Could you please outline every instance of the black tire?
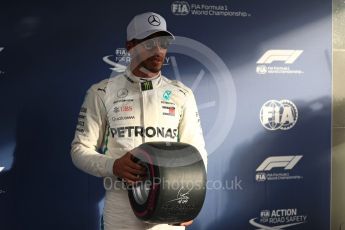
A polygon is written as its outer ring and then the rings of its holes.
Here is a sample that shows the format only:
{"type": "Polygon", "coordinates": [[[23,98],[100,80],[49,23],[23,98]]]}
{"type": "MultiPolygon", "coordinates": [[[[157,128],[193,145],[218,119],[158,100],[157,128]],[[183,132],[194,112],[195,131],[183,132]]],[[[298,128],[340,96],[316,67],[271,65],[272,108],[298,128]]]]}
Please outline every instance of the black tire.
{"type": "Polygon", "coordinates": [[[148,176],[144,182],[140,182],[133,186],[128,192],[130,203],[134,213],[138,218],[146,222],[153,223],[159,223],[176,224],[195,219],[203,205],[206,193],[206,173],[204,163],[200,154],[195,147],[184,143],[162,142],[150,142],[141,145],[132,152],[135,160],[147,168],[148,176]]]}

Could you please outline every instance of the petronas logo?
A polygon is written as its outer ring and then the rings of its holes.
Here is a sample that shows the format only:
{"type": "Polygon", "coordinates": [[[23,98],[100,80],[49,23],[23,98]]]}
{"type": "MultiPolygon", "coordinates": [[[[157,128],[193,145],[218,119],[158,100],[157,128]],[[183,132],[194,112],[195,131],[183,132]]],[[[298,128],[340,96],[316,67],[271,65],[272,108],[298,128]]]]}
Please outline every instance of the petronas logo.
{"type": "Polygon", "coordinates": [[[153,89],[153,86],[151,81],[144,81],[146,82],[142,82],[141,85],[141,90],[144,91],[153,89]]]}

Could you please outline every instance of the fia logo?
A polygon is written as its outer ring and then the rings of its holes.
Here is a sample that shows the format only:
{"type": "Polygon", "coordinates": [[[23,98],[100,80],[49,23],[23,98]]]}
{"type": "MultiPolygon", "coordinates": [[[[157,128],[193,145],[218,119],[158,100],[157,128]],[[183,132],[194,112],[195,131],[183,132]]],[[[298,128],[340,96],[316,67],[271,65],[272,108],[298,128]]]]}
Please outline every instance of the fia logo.
{"type": "Polygon", "coordinates": [[[256,72],[259,74],[265,74],[269,71],[268,70],[266,65],[258,65],[256,69],[256,72]]]}
{"type": "Polygon", "coordinates": [[[268,100],[262,107],[260,111],[260,119],[261,123],[266,129],[271,130],[286,130],[290,129],[296,124],[298,117],[298,112],[297,108],[294,103],[288,100],[283,100],[279,101],[275,100],[268,100]]]}
{"type": "Polygon", "coordinates": [[[184,1],[177,1],[173,2],[171,6],[171,10],[174,15],[185,16],[183,15],[188,15],[190,11],[190,7],[188,2],[184,1]]]}
{"type": "Polygon", "coordinates": [[[270,216],[270,211],[268,210],[262,210],[260,213],[260,217],[263,218],[269,218],[270,216]]]}
{"type": "Polygon", "coordinates": [[[256,181],[263,182],[261,181],[266,181],[266,173],[258,173],[255,175],[256,181]]]}

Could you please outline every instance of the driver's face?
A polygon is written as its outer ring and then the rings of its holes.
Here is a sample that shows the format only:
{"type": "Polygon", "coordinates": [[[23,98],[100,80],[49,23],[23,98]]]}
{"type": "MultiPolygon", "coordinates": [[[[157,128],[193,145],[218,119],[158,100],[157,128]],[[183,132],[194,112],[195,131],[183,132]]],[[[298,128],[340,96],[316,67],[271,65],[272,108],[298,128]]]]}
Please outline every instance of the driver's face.
{"type": "Polygon", "coordinates": [[[141,41],[134,46],[130,51],[131,57],[135,64],[136,62],[139,67],[143,67],[153,73],[157,73],[161,70],[167,51],[168,46],[170,42],[170,38],[166,36],[157,36],[146,40],[141,41]]]}

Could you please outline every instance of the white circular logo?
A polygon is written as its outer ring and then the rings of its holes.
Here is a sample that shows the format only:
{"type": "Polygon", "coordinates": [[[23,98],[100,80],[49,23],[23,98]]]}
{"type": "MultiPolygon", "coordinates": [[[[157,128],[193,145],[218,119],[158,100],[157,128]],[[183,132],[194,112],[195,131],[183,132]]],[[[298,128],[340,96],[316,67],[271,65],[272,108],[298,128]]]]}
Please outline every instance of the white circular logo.
{"type": "Polygon", "coordinates": [[[128,90],[124,88],[123,88],[119,90],[118,89],[117,95],[119,98],[123,98],[127,96],[128,94],[128,90]]]}
{"type": "Polygon", "coordinates": [[[260,119],[261,123],[266,129],[271,130],[286,130],[290,129],[296,124],[298,117],[298,112],[297,108],[294,103],[288,100],[283,100],[279,101],[275,100],[269,100],[261,107],[260,114],[260,119]]]}

